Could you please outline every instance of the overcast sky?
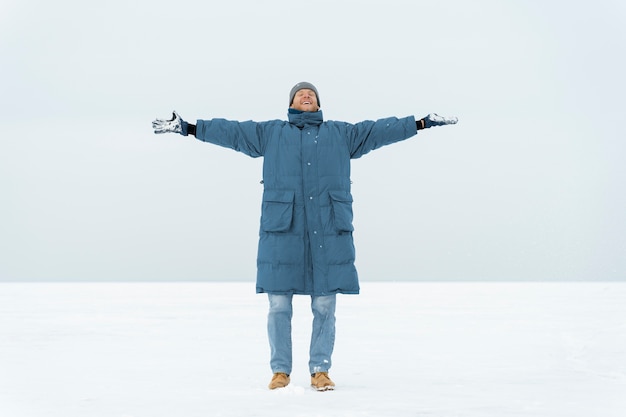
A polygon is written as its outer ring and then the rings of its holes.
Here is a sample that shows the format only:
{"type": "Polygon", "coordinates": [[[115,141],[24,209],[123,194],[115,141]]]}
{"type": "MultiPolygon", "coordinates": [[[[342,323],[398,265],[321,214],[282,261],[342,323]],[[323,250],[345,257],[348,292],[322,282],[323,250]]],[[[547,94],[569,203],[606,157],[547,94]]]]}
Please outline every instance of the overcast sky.
{"type": "Polygon", "coordinates": [[[310,81],[318,87],[325,118],[353,122],[390,116],[424,116],[431,112],[460,117],[457,125],[429,129],[408,140],[368,154],[352,164],[357,264],[362,280],[537,279],[626,280],[626,151],[624,128],[626,84],[626,4],[622,1],[478,1],[324,0],[315,2],[271,1],[56,1],[2,0],[0,10],[0,280],[255,280],[262,160],[177,135],[153,135],[150,121],[176,110],[188,121],[220,117],[237,120],[286,119],[289,89],[298,81],[310,81]]]}

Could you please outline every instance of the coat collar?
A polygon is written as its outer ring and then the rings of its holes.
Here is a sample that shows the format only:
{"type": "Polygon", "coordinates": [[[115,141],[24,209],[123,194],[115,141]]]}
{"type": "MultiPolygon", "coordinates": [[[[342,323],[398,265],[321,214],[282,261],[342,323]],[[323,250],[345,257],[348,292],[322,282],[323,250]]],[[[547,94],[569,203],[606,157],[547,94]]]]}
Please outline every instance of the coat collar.
{"type": "Polygon", "coordinates": [[[288,114],[289,122],[297,127],[301,129],[307,126],[316,126],[320,125],[323,121],[323,114],[321,110],[314,112],[303,112],[296,110],[290,108],[288,114]]]}

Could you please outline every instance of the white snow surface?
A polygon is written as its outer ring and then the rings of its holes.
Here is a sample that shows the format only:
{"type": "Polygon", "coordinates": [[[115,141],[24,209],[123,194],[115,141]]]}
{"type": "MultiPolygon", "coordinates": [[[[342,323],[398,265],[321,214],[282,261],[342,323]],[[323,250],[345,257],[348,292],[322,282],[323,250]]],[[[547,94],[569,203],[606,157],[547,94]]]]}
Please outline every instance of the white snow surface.
{"type": "Polygon", "coordinates": [[[0,283],[0,417],[173,417],[218,416],[371,417],[376,416],[415,417],[534,416],[557,417],[624,417],[626,407],[626,283],[387,283],[365,282],[360,296],[339,296],[337,311],[337,336],[331,376],[337,385],[336,391],[319,393],[310,389],[307,367],[311,319],[308,296],[294,297],[294,366],[291,386],[273,392],[266,388],[271,377],[266,329],[267,297],[255,294],[253,283],[0,283]]]}

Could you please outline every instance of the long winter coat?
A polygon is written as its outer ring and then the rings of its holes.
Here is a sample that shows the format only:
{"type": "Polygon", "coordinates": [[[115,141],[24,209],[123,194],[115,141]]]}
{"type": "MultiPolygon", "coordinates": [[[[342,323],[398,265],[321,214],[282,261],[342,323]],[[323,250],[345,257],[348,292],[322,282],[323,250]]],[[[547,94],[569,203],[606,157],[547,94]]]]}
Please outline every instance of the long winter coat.
{"type": "Polygon", "coordinates": [[[352,196],[350,186],[350,159],[358,158],[372,150],[414,136],[417,131],[414,117],[381,119],[377,121],[366,121],[354,124],[334,121],[323,121],[322,112],[300,112],[290,109],[288,121],[240,122],[217,119],[197,121],[196,136],[200,140],[231,148],[253,157],[264,157],[263,172],[264,188],[258,250],[256,292],[261,293],[327,295],[337,293],[355,294],[360,291],[354,260],[352,196]]]}

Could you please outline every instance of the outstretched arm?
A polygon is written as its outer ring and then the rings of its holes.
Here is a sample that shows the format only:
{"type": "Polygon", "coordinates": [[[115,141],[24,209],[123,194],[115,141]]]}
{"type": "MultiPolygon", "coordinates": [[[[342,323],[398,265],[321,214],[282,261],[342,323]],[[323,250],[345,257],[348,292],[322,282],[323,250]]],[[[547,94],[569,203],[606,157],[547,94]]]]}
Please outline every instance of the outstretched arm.
{"type": "Polygon", "coordinates": [[[416,121],[417,130],[429,128],[435,126],[439,126],[451,124],[455,124],[459,121],[457,117],[442,117],[435,113],[432,113],[427,116],[421,119],[416,121]]]}
{"type": "Polygon", "coordinates": [[[183,120],[178,113],[174,111],[171,119],[157,119],[152,122],[152,126],[155,134],[172,133],[177,133],[185,136],[192,135],[202,141],[233,149],[252,157],[258,157],[263,155],[264,143],[262,138],[266,137],[266,128],[271,131],[272,127],[271,123],[260,123],[249,121],[245,122],[229,121],[222,119],[198,120],[196,124],[192,124],[183,120]]]}

